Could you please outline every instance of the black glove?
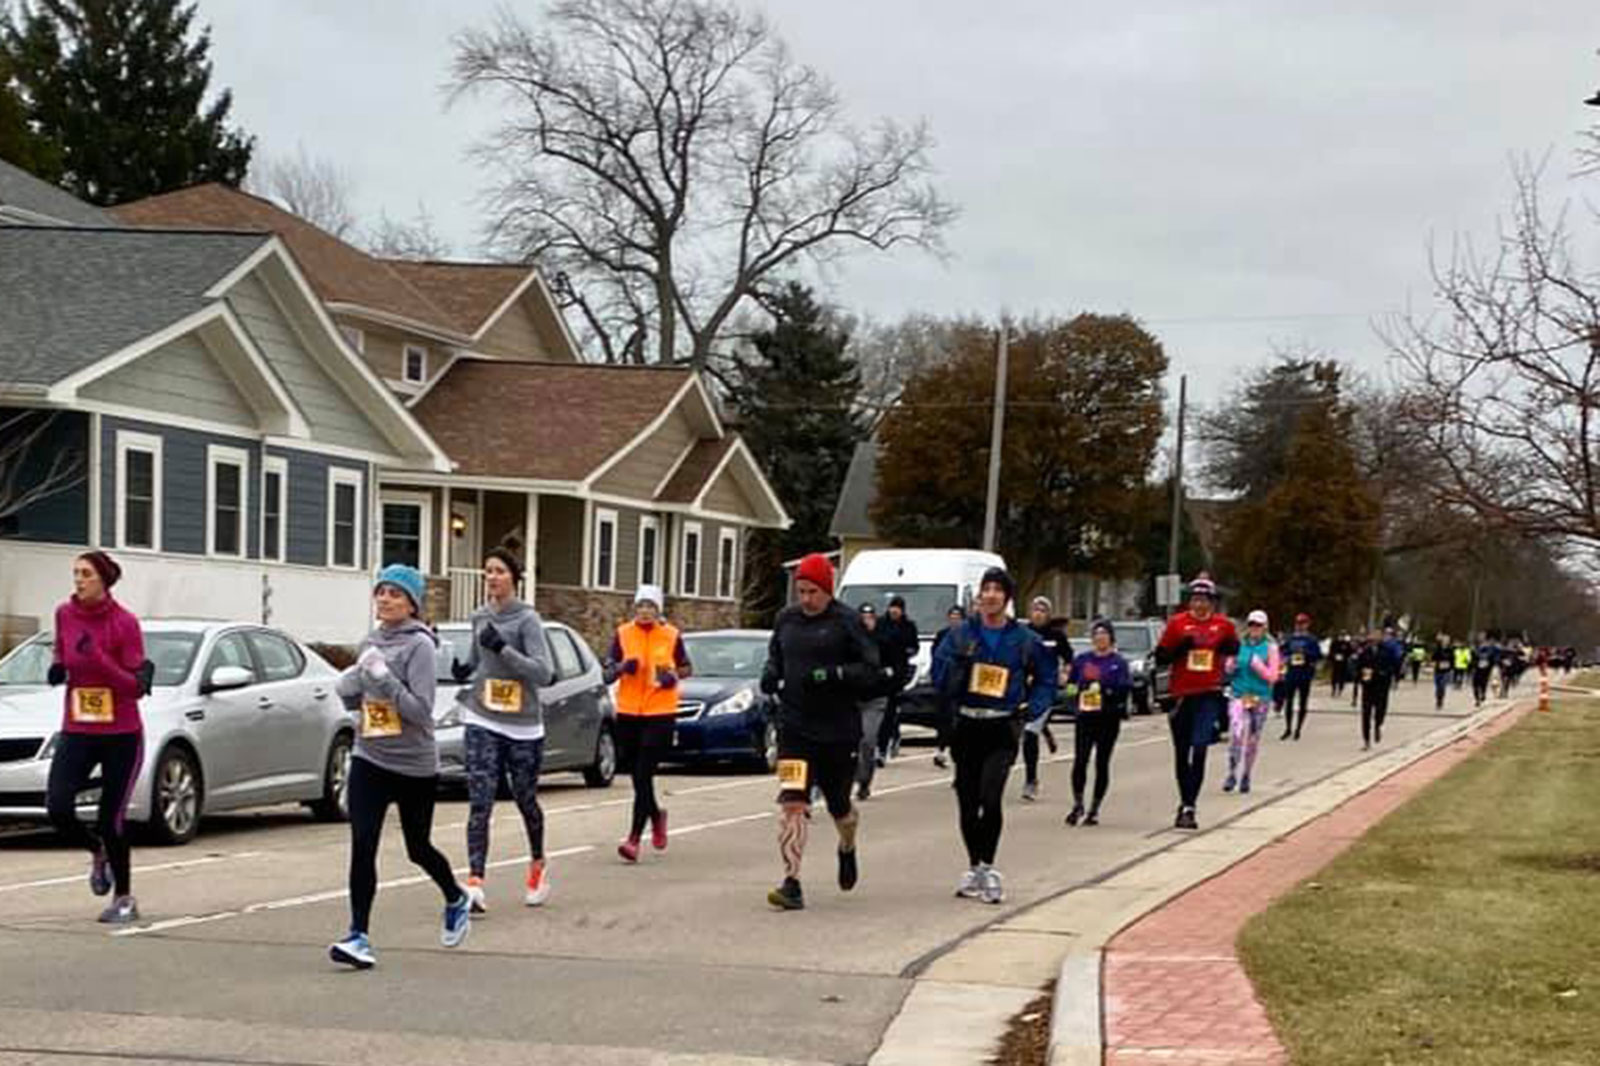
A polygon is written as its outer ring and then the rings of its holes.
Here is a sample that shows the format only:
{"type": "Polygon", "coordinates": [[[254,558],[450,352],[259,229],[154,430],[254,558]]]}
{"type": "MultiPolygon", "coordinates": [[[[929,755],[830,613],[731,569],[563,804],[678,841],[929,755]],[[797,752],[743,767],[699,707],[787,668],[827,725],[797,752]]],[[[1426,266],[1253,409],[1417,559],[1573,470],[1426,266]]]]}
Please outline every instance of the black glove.
{"type": "Polygon", "coordinates": [[[64,665],[60,663],[53,663],[48,667],[47,678],[49,686],[57,686],[66,683],[67,679],[67,671],[64,665]]]}
{"type": "Polygon", "coordinates": [[[453,658],[451,665],[451,673],[454,679],[458,683],[464,683],[469,680],[473,672],[473,669],[470,663],[463,663],[453,658]]]}
{"type": "Polygon", "coordinates": [[[769,696],[776,695],[780,689],[780,677],[776,672],[770,669],[764,669],[760,679],[759,687],[762,693],[769,696]]]}
{"type": "Polygon", "coordinates": [[[634,676],[638,674],[641,667],[640,661],[636,658],[629,658],[622,663],[620,669],[620,673],[629,676],[634,676]]]}
{"type": "Polygon", "coordinates": [[[486,623],[483,629],[479,632],[478,639],[479,645],[488,651],[499,654],[508,644],[492,623],[486,623]]]}
{"type": "Polygon", "coordinates": [[[1179,640],[1174,649],[1175,655],[1180,656],[1184,655],[1195,647],[1195,641],[1193,635],[1185,635],[1179,640]]]}
{"type": "Polygon", "coordinates": [[[656,682],[658,686],[664,689],[672,689],[676,687],[678,683],[678,676],[672,669],[663,666],[656,669],[656,682]]]}
{"type": "Polygon", "coordinates": [[[152,692],[155,673],[155,665],[149,660],[144,660],[135,672],[139,687],[140,696],[149,696],[152,692]]]}

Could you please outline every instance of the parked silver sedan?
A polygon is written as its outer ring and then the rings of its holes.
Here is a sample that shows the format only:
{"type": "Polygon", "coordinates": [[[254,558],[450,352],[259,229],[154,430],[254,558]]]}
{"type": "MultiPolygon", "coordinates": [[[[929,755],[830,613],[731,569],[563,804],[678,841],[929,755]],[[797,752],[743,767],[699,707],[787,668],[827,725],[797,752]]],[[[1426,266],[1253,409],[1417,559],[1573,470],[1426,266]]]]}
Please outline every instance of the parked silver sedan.
{"type": "MultiPolygon", "coordinates": [[[[302,802],[321,820],[342,820],[346,815],[346,788],[353,727],[333,689],[338,674],[313,651],[279,631],[254,625],[172,620],[142,623],[147,657],[156,665],[153,694],[141,701],[146,755],[129,805],[128,820],[145,825],[156,842],[182,845],[196,836],[203,813],[290,802],[302,802]]],[[[41,632],[0,661],[0,819],[43,820],[49,768],[62,715],[62,690],[46,687],[44,674],[51,660],[52,634],[41,632]]],[[[97,789],[80,794],[80,813],[91,817],[97,789]]]]}

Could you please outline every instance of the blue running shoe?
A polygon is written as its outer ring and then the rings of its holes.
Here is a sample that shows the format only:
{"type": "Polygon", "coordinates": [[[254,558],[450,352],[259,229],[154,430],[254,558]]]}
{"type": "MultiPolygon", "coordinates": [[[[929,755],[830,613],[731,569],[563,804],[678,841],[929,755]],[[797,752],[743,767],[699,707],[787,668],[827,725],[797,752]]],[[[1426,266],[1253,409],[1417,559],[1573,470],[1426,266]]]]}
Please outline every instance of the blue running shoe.
{"type": "Polygon", "coordinates": [[[470,897],[463,891],[458,901],[446,905],[443,916],[440,939],[444,947],[451,948],[458,947],[467,937],[470,931],[470,897]]]}
{"type": "Polygon", "coordinates": [[[113,888],[113,878],[108,857],[103,848],[95,852],[92,861],[89,882],[92,893],[96,896],[105,896],[110,894],[113,888]]]}
{"type": "Polygon", "coordinates": [[[332,961],[363,970],[372,968],[376,963],[376,956],[367,936],[363,933],[352,931],[342,940],[331,945],[329,949],[329,955],[332,961]]]}

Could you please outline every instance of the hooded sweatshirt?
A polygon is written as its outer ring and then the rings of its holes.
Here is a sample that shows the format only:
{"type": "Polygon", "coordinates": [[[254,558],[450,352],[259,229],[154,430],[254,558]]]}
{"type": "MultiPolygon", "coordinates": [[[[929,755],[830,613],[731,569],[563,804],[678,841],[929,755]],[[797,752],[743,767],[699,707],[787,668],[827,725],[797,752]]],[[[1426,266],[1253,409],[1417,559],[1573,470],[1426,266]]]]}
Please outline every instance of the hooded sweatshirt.
{"type": "Polygon", "coordinates": [[[471,615],[473,637],[468,660],[473,669],[471,683],[459,691],[457,698],[464,704],[466,724],[483,728],[515,740],[540,740],[545,734],[542,705],[537,690],[552,683],[555,674],[541,618],[531,606],[513,597],[497,608],[489,602],[471,615]],[[481,633],[491,625],[507,643],[499,653],[490,651],[477,642],[481,633]]]}
{"type": "Polygon", "coordinates": [[[1277,644],[1269,638],[1265,637],[1258,641],[1251,641],[1247,636],[1240,644],[1230,686],[1233,697],[1242,701],[1246,696],[1253,697],[1260,703],[1267,703],[1272,697],[1274,685],[1279,678],[1282,662],[1277,644]]]}
{"type": "Polygon", "coordinates": [[[432,777],[438,775],[438,754],[434,734],[437,638],[424,624],[414,618],[393,627],[379,626],[361,643],[361,654],[371,647],[381,652],[390,672],[378,679],[356,664],[343,672],[335,688],[346,708],[356,713],[357,723],[354,755],[393,773],[414,777],[432,777]]]}
{"type": "Polygon", "coordinates": [[[62,731],[68,733],[101,734],[139,733],[143,728],[138,706],[140,687],[135,672],[145,659],[140,626],[136,617],[108,594],[91,606],[73,597],[58,607],[55,616],[54,661],[64,666],[67,672],[62,731]]]}

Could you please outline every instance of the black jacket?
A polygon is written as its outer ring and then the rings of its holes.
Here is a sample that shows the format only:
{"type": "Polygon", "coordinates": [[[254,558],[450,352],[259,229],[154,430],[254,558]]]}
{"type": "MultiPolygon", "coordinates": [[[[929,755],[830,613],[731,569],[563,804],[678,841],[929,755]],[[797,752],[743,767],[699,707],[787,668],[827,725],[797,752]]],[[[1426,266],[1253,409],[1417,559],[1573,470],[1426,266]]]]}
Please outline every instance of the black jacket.
{"type": "Polygon", "coordinates": [[[919,634],[915,624],[905,615],[897,622],[886,613],[880,617],[875,635],[879,636],[883,655],[882,665],[894,671],[895,691],[907,687],[914,678],[914,660],[919,648],[919,634]]]}
{"type": "Polygon", "coordinates": [[[1072,665],[1074,656],[1073,649],[1066,631],[1064,619],[1053,619],[1041,627],[1030,624],[1029,627],[1035,634],[1046,653],[1055,660],[1059,677],[1072,665]]]}
{"type": "Polygon", "coordinates": [[[823,743],[857,744],[861,736],[860,699],[873,697],[886,680],[876,640],[866,630],[856,613],[835,600],[820,614],[808,617],[798,606],[785,609],[775,622],[761,684],[763,691],[778,695],[780,731],[788,735],[823,743]]]}

